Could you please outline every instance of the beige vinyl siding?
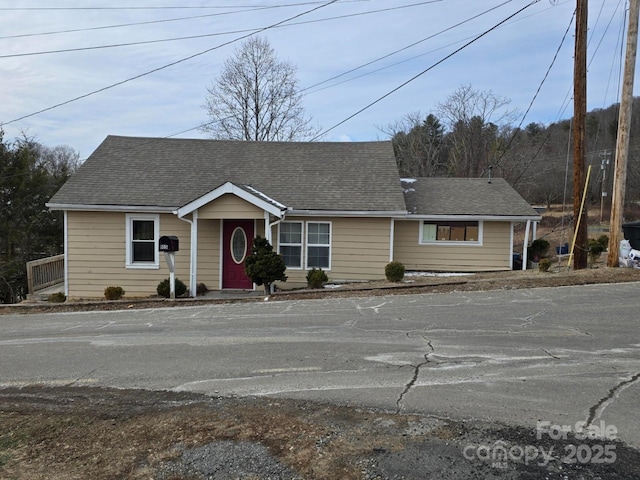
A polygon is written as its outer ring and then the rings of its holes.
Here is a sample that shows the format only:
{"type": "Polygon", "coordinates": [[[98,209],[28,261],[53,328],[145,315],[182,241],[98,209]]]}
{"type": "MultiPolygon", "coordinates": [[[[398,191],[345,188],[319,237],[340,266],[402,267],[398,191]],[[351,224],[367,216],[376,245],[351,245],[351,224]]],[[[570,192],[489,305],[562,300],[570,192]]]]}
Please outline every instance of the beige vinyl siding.
{"type": "Polygon", "coordinates": [[[204,283],[209,290],[215,290],[219,289],[220,272],[220,248],[221,220],[202,220],[198,219],[198,256],[197,283],[204,283]]]}
{"type": "Polygon", "coordinates": [[[210,203],[198,209],[198,215],[199,219],[247,219],[264,218],[264,214],[263,210],[233,194],[225,194],[210,203]]]}
{"type": "MultiPolygon", "coordinates": [[[[163,255],[158,252],[160,269],[126,268],[126,214],[110,212],[80,212],[68,211],[67,216],[67,259],[69,295],[70,299],[91,298],[103,298],[105,288],[112,285],[122,287],[125,291],[125,297],[145,297],[156,295],[157,284],[170,275],[163,255]]],[[[178,219],[173,215],[167,214],[159,216],[160,235],[177,235],[180,241],[180,251],[176,253],[176,276],[187,285],[189,280],[190,239],[190,225],[178,219]]]]}
{"type": "MultiPolygon", "coordinates": [[[[306,258],[306,222],[331,222],[331,269],[326,272],[330,282],[343,282],[377,280],[384,279],[384,267],[389,262],[390,250],[390,218],[359,218],[355,217],[345,218],[287,217],[286,221],[304,221],[303,250],[303,266],[306,258]]],[[[306,275],[309,270],[287,269],[286,274],[288,278],[287,282],[279,284],[279,288],[285,289],[306,286],[306,275]]],[[[273,236],[274,240],[274,246],[277,250],[278,229],[274,228],[273,236]]]]}
{"type": "Polygon", "coordinates": [[[483,221],[483,245],[445,245],[431,244],[427,245],[419,244],[419,231],[422,221],[397,220],[395,224],[394,245],[394,259],[404,264],[407,270],[463,272],[509,270],[511,266],[511,222],[483,221]]]}

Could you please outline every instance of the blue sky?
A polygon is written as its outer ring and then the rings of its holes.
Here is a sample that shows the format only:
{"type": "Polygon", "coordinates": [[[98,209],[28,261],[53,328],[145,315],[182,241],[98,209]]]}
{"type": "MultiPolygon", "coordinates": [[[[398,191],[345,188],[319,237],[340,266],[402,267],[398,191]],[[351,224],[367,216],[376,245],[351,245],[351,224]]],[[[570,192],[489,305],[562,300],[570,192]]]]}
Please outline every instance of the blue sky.
{"type": "MultiPolygon", "coordinates": [[[[344,0],[335,2],[306,0],[136,0],[121,2],[98,0],[81,3],[85,9],[64,9],[77,6],[79,2],[26,0],[0,4],[0,120],[7,141],[25,133],[48,146],[69,145],[86,158],[107,135],[166,137],[191,129],[208,120],[203,106],[207,88],[242,42],[242,37],[298,15],[296,19],[258,33],[269,40],[278,57],[295,65],[307,113],[322,130],[326,141],[358,141],[387,139],[383,129],[411,112],[431,113],[463,84],[510,99],[509,108],[525,113],[539,88],[538,96],[524,122],[551,123],[572,116],[572,94],[575,0],[481,0],[344,0]],[[331,128],[418,75],[414,80],[341,125],[331,128]],[[569,32],[543,85],[544,78],[568,28],[569,32]],[[92,95],[37,114],[31,114],[88,94],[92,95]],[[483,32],[489,32],[457,53],[450,55],[483,32]],[[84,48],[86,50],[29,55],[24,54],[84,48]],[[108,48],[88,48],[151,41],[155,42],[108,48]],[[526,9],[500,26],[496,25],[530,4],[526,9]],[[189,36],[200,37],[170,41],[158,41],[189,36]],[[175,65],[142,75],[178,61],[175,65]],[[121,82],[126,83],[90,94],[121,82]]],[[[618,101],[627,3],[623,0],[590,0],[589,5],[589,43],[588,109],[605,108],[618,101]]],[[[197,129],[177,136],[204,138],[197,129]]]]}

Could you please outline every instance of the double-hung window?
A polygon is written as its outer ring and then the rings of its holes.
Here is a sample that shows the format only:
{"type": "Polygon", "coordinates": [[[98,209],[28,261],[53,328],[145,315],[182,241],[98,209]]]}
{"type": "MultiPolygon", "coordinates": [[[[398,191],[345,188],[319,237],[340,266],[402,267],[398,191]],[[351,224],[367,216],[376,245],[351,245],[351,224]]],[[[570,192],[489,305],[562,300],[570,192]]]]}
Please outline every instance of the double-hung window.
{"type": "Polygon", "coordinates": [[[279,251],[283,258],[287,268],[300,269],[302,268],[302,252],[303,230],[303,222],[283,222],[279,224],[279,251]]]}
{"type": "Polygon", "coordinates": [[[159,236],[159,215],[129,214],[126,217],[126,266],[130,268],[159,268],[158,242],[159,236]]]}
{"type": "Polygon", "coordinates": [[[282,257],[287,268],[296,269],[304,269],[320,268],[330,271],[331,265],[331,222],[316,222],[286,221],[279,224],[278,245],[278,251],[282,257]]]}
{"type": "Polygon", "coordinates": [[[331,269],[330,262],[331,254],[330,250],[331,242],[331,224],[328,222],[307,222],[307,242],[306,249],[307,253],[306,264],[307,268],[314,268],[331,269]]]}

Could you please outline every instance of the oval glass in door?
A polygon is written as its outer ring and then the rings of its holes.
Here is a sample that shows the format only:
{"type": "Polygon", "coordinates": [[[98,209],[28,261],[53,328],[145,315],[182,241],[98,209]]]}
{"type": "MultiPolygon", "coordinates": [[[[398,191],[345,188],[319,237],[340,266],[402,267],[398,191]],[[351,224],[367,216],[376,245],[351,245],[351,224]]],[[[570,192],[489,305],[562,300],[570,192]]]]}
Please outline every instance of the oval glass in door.
{"type": "Polygon", "coordinates": [[[233,261],[237,264],[241,264],[244,260],[246,256],[247,250],[247,237],[242,227],[236,227],[231,236],[231,243],[230,247],[231,254],[233,261]]]}

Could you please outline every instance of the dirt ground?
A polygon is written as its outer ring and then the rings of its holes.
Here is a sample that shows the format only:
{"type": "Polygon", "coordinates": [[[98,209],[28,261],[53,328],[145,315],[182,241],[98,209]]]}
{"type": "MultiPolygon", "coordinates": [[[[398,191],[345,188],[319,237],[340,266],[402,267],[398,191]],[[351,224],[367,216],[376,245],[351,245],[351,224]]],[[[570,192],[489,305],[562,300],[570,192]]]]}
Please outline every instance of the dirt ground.
{"type": "MultiPolygon", "coordinates": [[[[77,387],[34,387],[0,389],[0,479],[157,479],[161,480],[202,479],[618,479],[640,479],[640,452],[616,441],[566,439],[558,442],[549,438],[537,439],[534,429],[515,428],[504,425],[446,419],[300,401],[260,398],[211,398],[195,394],[77,387]],[[577,447],[591,454],[606,451],[615,455],[581,462],[566,455],[577,447]],[[554,454],[546,462],[539,452],[552,450],[554,454]],[[533,457],[522,454],[524,448],[535,448],[533,457]],[[495,456],[495,452],[507,451],[506,457],[495,456]]],[[[273,296],[273,301],[331,296],[379,295],[504,289],[640,281],[640,269],[603,267],[577,271],[568,270],[564,264],[554,263],[550,272],[524,271],[490,273],[456,277],[407,277],[403,283],[379,282],[349,285],[334,289],[281,292],[273,296]]],[[[201,299],[167,302],[154,299],[131,302],[96,302],[34,305],[0,309],[0,313],[126,308],[169,307],[221,300],[201,299]]]]}
{"type": "Polygon", "coordinates": [[[5,479],[197,479],[537,479],[640,479],[640,452],[615,441],[566,439],[558,441],[545,437],[538,441],[534,430],[438,418],[308,402],[259,398],[213,398],[187,393],[137,391],[79,387],[41,388],[33,387],[0,390],[0,478],[5,479]],[[569,462],[570,447],[579,445],[590,452],[602,451],[605,447],[616,456],[612,462],[569,462]],[[509,453],[501,459],[486,454],[499,446],[509,453]],[[553,452],[547,462],[537,451],[553,452]]]}

